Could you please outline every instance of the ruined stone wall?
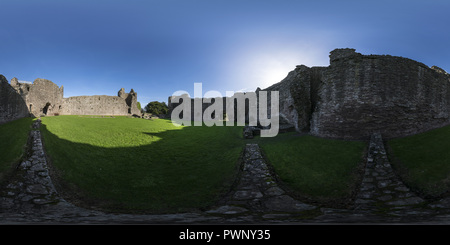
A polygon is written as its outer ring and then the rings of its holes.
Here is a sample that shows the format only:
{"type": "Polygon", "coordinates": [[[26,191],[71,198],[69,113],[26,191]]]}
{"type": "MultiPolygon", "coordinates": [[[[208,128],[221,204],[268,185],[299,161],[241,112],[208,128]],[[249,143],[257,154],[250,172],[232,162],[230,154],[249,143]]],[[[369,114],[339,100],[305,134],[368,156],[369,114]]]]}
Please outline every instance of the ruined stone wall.
{"type": "Polygon", "coordinates": [[[98,95],[90,96],[77,96],[65,98],[63,99],[61,115],[114,115],[118,116],[120,115],[124,116],[131,115],[140,115],[141,113],[137,107],[137,94],[132,88],[129,94],[125,92],[124,88],[121,88],[118,92],[117,96],[98,95]]]}
{"type": "MultiPolygon", "coordinates": [[[[239,120],[243,120],[244,123],[248,123],[251,121],[256,126],[259,121],[259,117],[257,105],[259,100],[258,96],[254,96],[255,100],[253,100],[256,110],[253,118],[250,112],[250,98],[246,97],[246,93],[237,93],[232,97],[224,97],[210,98],[206,101],[205,98],[189,98],[190,108],[191,121],[204,121],[205,113],[211,113],[211,118],[216,119],[216,115],[212,114],[213,110],[210,105],[214,105],[217,106],[216,101],[222,100],[222,109],[223,115],[218,117],[226,121],[232,121],[236,124],[239,120]],[[241,115],[238,114],[238,106],[240,110],[244,110],[243,119],[241,119],[241,115]],[[196,103],[201,110],[195,110],[196,103]],[[200,120],[196,119],[200,118],[200,120]],[[240,99],[236,98],[239,97],[240,99]]],[[[168,115],[171,116],[173,109],[179,106],[183,103],[183,99],[181,97],[178,102],[175,102],[173,95],[168,98],[168,115]]],[[[270,93],[268,96],[268,105],[270,105],[270,93]]],[[[184,117],[180,114],[179,118],[183,119],[184,117]]],[[[256,91],[256,95],[259,93],[256,91]]],[[[181,112],[184,113],[185,111],[181,112]]]]}
{"type": "MultiPolygon", "coordinates": [[[[206,109],[214,103],[215,103],[215,100],[222,100],[222,107],[223,113],[226,113],[226,97],[221,97],[219,98],[212,98],[211,102],[204,102],[203,98],[189,98],[190,102],[190,111],[191,115],[190,116],[192,121],[202,121],[203,119],[203,115],[206,109]],[[200,106],[201,110],[196,110],[195,108],[196,104],[200,106]],[[194,120],[197,118],[201,118],[201,120],[194,120]]],[[[174,96],[170,96],[168,100],[168,115],[171,115],[173,109],[183,103],[183,99],[181,97],[178,102],[173,101],[174,96]]],[[[180,118],[183,118],[183,115],[181,115],[180,118]]]]}
{"type": "Polygon", "coordinates": [[[318,95],[319,99],[311,120],[311,133],[321,136],[336,138],[363,138],[368,137],[375,132],[379,132],[386,138],[399,137],[418,133],[449,124],[450,94],[450,76],[446,73],[409,59],[384,55],[362,55],[353,51],[348,56],[335,58],[331,55],[331,61],[330,65],[323,74],[318,95]]]}
{"type": "Polygon", "coordinates": [[[15,120],[21,118],[29,116],[28,108],[23,97],[18,94],[14,88],[9,84],[6,78],[2,75],[0,75],[0,124],[15,120]]]}
{"type": "Polygon", "coordinates": [[[129,113],[130,114],[140,115],[141,113],[137,106],[137,94],[132,88],[130,92],[131,93],[125,93],[125,92],[124,88],[121,88],[118,93],[118,97],[125,99],[126,103],[129,108],[128,114],[129,113]]]}
{"type": "MultiPolygon", "coordinates": [[[[316,67],[310,68],[300,64],[296,69],[290,72],[284,80],[265,89],[262,91],[279,91],[279,101],[280,125],[287,124],[293,125],[298,132],[310,132],[310,120],[315,106],[317,102],[317,93],[321,77],[326,67],[316,67]]],[[[269,106],[271,104],[270,98],[268,95],[269,106]]]]}
{"type": "Polygon", "coordinates": [[[37,117],[44,115],[48,116],[57,115],[60,113],[63,96],[64,93],[63,86],[59,87],[51,81],[44,79],[37,78],[32,84],[22,83],[18,82],[17,78],[13,78],[11,81],[11,86],[15,88],[18,93],[24,98],[26,104],[31,115],[37,117]]]}
{"type": "Polygon", "coordinates": [[[59,87],[51,81],[44,79],[37,79],[32,83],[19,82],[17,78],[13,78],[9,85],[6,78],[0,75],[0,123],[14,120],[18,118],[29,116],[39,117],[42,116],[67,115],[140,115],[140,111],[137,107],[137,93],[131,89],[130,93],[125,93],[123,88],[118,92],[118,96],[108,96],[104,95],[88,96],[80,96],[64,98],[64,91],[63,86],[59,87]]]}
{"type": "Polygon", "coordinates": [[[322,137],[346,139],[357,139],[368,138],[373,132],[379,132],[386,138],[399,137],[411,135],[450,124],[449,112],[450,108],[450,76],[443,70],[437,67],[430,68],[419,62],[410,59],[385,55],[363,55],[356,53],[354,49],[338,49],[330,52],[330,67],[313,67],[299,66],[279,83],[264,90],[273,91],[280,90],[280,116],[296,126],[297,131],[310,133],[322,137]]]}
{"type": "Polygon", "coordinates": [[[65,98],[63,99],[61,115],[130,115],[129,110],[130,111],[125,99],[117,96],[96,95],[94,96],[77,96],[65,98]]]}

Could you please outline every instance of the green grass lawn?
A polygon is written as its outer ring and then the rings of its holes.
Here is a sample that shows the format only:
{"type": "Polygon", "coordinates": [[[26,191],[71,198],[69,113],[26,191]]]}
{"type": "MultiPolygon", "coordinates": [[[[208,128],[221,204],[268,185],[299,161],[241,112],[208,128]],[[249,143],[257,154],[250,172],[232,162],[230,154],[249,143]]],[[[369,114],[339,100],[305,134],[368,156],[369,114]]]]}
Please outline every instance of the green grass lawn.
{"type": "Polygon", "coordinates": [[[24,154],[29,132],[31,130],[32,118],[23,118],[4,124],[0,125],[0,182],[4,181],[4,178],[11,170],[14,164],[18,163],[18,161],[22,158],[24,154]]]}
{"type": "Polygon", "coordinates": [[[266,154],[275,171],[279,176],[283,182],[287,183],[291,188],[302,195],[318,201],[343,200],[349,197],[354,189],[359,180],[359,176],[357,172],[358,167],[363,159],[366,147],[366,142],[354,141],[333,140],[320,138],[307,135],[299,136],[298,133],[293,132],[279,135],[273,138],[255,138],[266,154]]]}
{"type": "Polygon", "coordinates": [[[438,196],[450,190],[450,126],[445,127],[408,137],[393,139],[388,141],[394,166],[399,170],[404,181],[411,187],[429,196],[438,196]]]}
{"type": "MultiPolygon", "coordinates": [[[[172,212],[206,207],[214,203],[229,187],[236,176],[239,156],[246,143],[258,143],[281,180],[293,190],[301,195],[314,200],[324,201],[345,199],[351,194],[358,180],[358,167],[362,160],[366,147],[365,142],[324,139],[306,135],[300,136],[296,132],[280,134],[272,138],[255,137],[251,140],[242,139],[242,127],[176,127],[168,119],[147,120],[122,117],[58,116],[42,118],[43,124],[41,128],[46,150],[66,190],[75,192],[83,199],[110,210],[125,211],[172,212]]],[[[448,191],[450,187],[450,126],[413,136],[391,140],[388,143],[394,166],[399,170],[407,184],[428,195],[435,196],[448,191]]],[[[32,118],[23,118],[0,126],[0,181],[23,156],[29,130],[32,122],[32,118]]]]}
{"type": "Polygon", "coordinates": [[[241,127],[175,127],[170,120],[157,119],[150,120],[122,117],[112,117],[99,118],[72,116],[42,117],[42,129],[47,152],[66,185],[89,199],[94,199],[105,208],[112,210],[166,212],[172,212],[205,207],[214,203],[223,191],[227,191],[237,172],[238,159],[243,146],[242,131],[241,127]]]}
{"type": "Polygon", "coordinates": [[[112,117],[99,118],[83,116],[42,117],[42,128],[46,150],[63,180],[64,186],[90,200],[97,200],[106,209],[132,211],[168,212],[181,211],[193,208],[202,208],[212,204],[228,189],[237,172],[238,160],[245,143],[258,142],[283,181],[301,194],[316,199],[335,199],[346,198],[354,187],[357,167],[365,148],[365,143],[322,139],[310,136],[299,136],[294,133],[281,134],[273,138],[256,138],[252,140],[245,140],[242,136],[242,127],[175,127],[170,120],[147,120],[123,117],[112,117]]]}

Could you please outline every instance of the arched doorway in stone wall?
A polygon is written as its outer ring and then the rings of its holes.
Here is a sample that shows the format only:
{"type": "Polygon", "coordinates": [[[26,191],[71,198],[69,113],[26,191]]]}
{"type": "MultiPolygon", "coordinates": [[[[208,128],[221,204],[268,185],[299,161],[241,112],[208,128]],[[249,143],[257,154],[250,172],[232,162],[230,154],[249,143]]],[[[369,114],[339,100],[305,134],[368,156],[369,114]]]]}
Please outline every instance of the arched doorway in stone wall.
{"type": "Polygon", "coordinates": [[[50,105],[51,107],[51,103],[49,102],[47,102],[43,109],[43,113],[44,115],[48,115],[48,114],[51,110],[50,105]]]}

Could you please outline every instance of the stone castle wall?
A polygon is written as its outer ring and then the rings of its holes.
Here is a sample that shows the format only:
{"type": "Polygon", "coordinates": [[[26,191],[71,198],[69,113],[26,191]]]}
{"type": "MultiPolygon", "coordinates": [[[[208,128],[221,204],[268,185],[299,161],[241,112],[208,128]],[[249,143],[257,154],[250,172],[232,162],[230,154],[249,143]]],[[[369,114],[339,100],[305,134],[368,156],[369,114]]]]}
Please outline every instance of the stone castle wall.
{"type": "Polygon", "coordinates": [[[94,96],[79,96],[64,98],[64,90],[63,86],[59,87],[51,81],[44,79],[37,79],[32,83],[20,83],[15,77],[11,81],[10,85],[5,78],[0,75],[0,123],[14,120],[22,117],[31,116],[37,117],[42,116],[67,115],[131,115],[135,114],[140,115],[140,111],[137,107],[137,94],[132,90],[126,94],[123,88],[119,91],[117,96],[96,95],[94,96]]]}
{"type": "Polygon", "coordinates": [[[346,138],[352,138],[356,136],[369,136],[375,132],[379,132],[385,137],[398,137],[418,133],[449,124],[450,94],[450,76],[412,60],[399,57],[387,56],[366,56],[355,53],[349,56],[333,61],[323,75],[322,79],[323,83],[318,95],[319,99],[315,113],[312,119],[312,133],[329,137],[346,138]]]}
{"type": "Polygon", "coordinates": [[[51,81],[44,79],[37,78],[32,84],[26,83],[19,83],[16,77],[11,80],[11,86],[23,97],[28,108],[30,114],[36,117],[43,115],[59,115],[61,108],[61,103],[62,105],[64,91],[63,86],[59,87],[51,81]]]}
{"type": "Polygon", "coordinates": [[[17,93],[15,89],[9,84],[7,80],[4,76],[0,75],[0,124],[15,120],[21,118],[29,116],[29,112],[25,101],[21,95],[17,93]]]}
{"type": "Polygon", "coordinates": [[[123,98],[115,96],[97,95],[92,96],[76,96],[63,99],[61,115],[128,115],[128,107],[123,98]]]}
{"type": "Polygon", "coordinates": [[[126,104],[128,107],[128,112],[126,113],[134,115],[132,114],[140,115],[141,113],[137,106],[137,93],[132,89],[131,88],[130,93],[125,93],[125,92],[124,88],[121,88],[118,93],[118,97],[125,99],[126,104]]]}
{"type": "Polygon", "coordinates": [[[140,111],[137,107],[137,94],[132,90],[127,94],[123,88],[118,92],[118,96],[97,95],[89,96],[77,96],[65,98],[63,100],[61,114],[64,115],[110,115],[123,116],[137,114],[135,115],[140,115],[140,111]]]}
{"type": "MultiPolygon", "coordinates": [[[[207,108],[216,103],[216,101],[221,100],[222,105],[222,109],[223,115],[216,115],[223,119],[227,120],[231,117],[228,114],[228,110],[232,111],[233,115],[235,115],[233,119],[235,122],[238,120],[237,113],[237,108],[238,104],[242,102],[235,98],[232,105],[227,104],[230,98],[224,97],[219,97],[217,98],[211,98],[207,101],[202,98],[188,98],[190,101],[190,117],[192,121],[203,121],[204,114],[207,108]],[[200,110],[196,110],[196,104],[199,105],[200,110]],[[232,109],[228,109],[227,106],[232,106],[232,109]],[[195,120],[199,118],[201,120],[195,120]]],[[[183,103],[183,99],[181,97],[178,102],[173,101],[174,96],[170,96],[168,99],[168,115],[172,114],[173,109],[183,103]]],[[[249,117],[248,113],[249,103],[248,99],[244,101],[245,110],[246,110],[244,121],[248,123],[249,117]]],[[[180,118],[185,118],[181,114],[180,118]]],[[[216,118],[214,114],[211,118],[216,118]]]]}
{"type": "Polygon", "coordinates": [[[405,58],[386,55],[364,55],[356,53],[354,49],[338,49],[330,52],[330,65],[326,67],[313,67],[299,66],[280,82],[265,90],[280,90],[280,114],[295,125],[297,130],[307,132],[322,137],[346,139],[357,139],[368,138],[373,132],[379,132],[386,138],[401,137],[418,133],[450,124],[449,112],[450,108],[450,75],[438,67],[429,67],[419,62],[405,58]]]}
{"type": "MultiPolygon", "coordinates": [[[[317,102],[317,93],[320,83],[320,78],[326,67],[316,67],[310,68],[300,64],[296,69],[290,72],[285,79],[261,91],[279,91],[279,106],[280,120],[283,120],[282,125],[287,123],[293,125],[298,132],[309,132],[311,125],[310,119],[311,117],[317,102]]],[[[270,98],[268,103],[270,104],[270,98]]]]}

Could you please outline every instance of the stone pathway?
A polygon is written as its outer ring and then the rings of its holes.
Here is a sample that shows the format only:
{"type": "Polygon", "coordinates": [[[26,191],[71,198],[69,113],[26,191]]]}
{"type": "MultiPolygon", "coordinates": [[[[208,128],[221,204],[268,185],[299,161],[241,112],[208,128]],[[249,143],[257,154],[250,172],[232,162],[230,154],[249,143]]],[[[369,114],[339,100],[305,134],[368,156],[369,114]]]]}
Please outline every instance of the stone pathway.
{"type": "Polygon", "coordinates": [[[433,217],[447,216],[450,212],[450,198],[443,199],[433,202],[429,202],[418,196],[405,185],[395,173],[387,156],[382,138],[380,134],[376,133],[371,136],[368,151],[363,179],[356,197],[353,209],[348,211],[331,209],[327,210],[330,216],[342,217],[343,214],[353,219],[383,222],[383,221],[396,222],[415,222],[426,221],[433,217]]]}
{"type": "MultiPolygon", "coordinates": [[[[281,223],[287,224],[306,223],[427,223],[450,224],[450,198],[440,200],[430,203],[417,196],[398,179],[391,167],[386,155],[380,134],[371,138],[364,177],[353,208],[347,209],[338,209],[319,207],[301,202],[290,196],[279,186],[266,163],[257,144],[247,144],[244,153],[244,161],[238,181],[233,189],[225,199],[216,206],[204,212],[147,215],[129,214],[114,214],[81,208],[69,203],[59,196],[52,183],[42,145],[40,131],[34,130],[30,134],[31,145],[27,158],[18,166],[15,174],[8,183],[0,188],[0,224],[200,224],[211,223],[215,224],[234,223],[242,224],[281,223]]],[[[40,123],[38,119],[32,127],[38,130],[40,123]]]]}
{"type": "Polygon", "coordinates": [[[388,214],[395,214],[399,212],[415,212],[416,207],[425,202],[426,201],[416,195],[407,187],[403,183],[395,174],[387,157],[383,142],[380,134],[373,134],[369,146],[366,168],[359,194],[358,194],[356,202],[356,210],[361,210],[375,212],[385,212],[388,214]]]}
{"type": "Polygon", "coordinates": [[[22,162],[18,167],[17,171],[23,173],[16,175],[16,177],[10,181],[3,190],[6,194],[3,198],[0,204],[2,209],[16,210],[16,211],[29,209],[37,206],[55,203],[59,202],[58,196],[50,178],[49,174],[43,153],[41,139],[39,131],[32,131],[31,136],[32,144],[31,155],[27,160],[22,162]]]}
{"type": "Polygon", "coordinates": [[[298,201],[288,195],[278,186],[265,161],[257,144],[247,144],[244,153],[244,164],[242,174],[238,184],[226,200],[224,205],[209,211],[206,213],[214,213],[233,214],[247,212],[257,213],[278,212],[298,212],[315,209],[316,207],[298,201]]]}

